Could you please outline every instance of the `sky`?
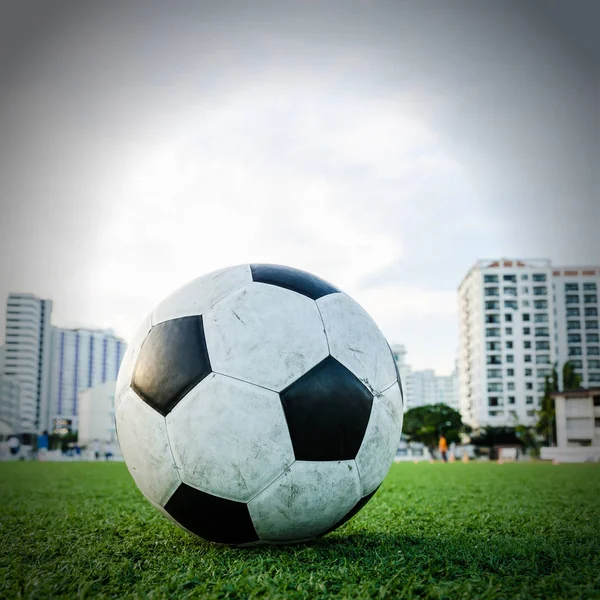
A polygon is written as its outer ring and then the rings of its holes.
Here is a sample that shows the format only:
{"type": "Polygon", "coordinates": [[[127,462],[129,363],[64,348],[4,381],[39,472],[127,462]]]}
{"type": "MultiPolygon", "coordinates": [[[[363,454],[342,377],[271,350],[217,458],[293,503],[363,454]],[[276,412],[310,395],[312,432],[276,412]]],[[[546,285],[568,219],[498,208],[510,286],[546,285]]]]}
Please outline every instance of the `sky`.
{"type": "Polygon", "coordinates": [[[26,0],[10,3],[3,16],[0,39],[0,298],[12,291],[30,292],[54,301],[53,324],[65,327],[111,328],[127,339],[159,300],[193,278],[221,267],[250,262],[285,264],[310,271],[346,291],[370,313],[391,343],[405,343],[413,369],[432,368],[444,375],[452,370],[458,343],[457,287],[476,259],[497,257],[550,258],[554,264],[600,265],[600,150],[600,44],[594,31],[599,5],[587,0],[568,2],[407,1],[171,2],[37,2],[26,0]]]}

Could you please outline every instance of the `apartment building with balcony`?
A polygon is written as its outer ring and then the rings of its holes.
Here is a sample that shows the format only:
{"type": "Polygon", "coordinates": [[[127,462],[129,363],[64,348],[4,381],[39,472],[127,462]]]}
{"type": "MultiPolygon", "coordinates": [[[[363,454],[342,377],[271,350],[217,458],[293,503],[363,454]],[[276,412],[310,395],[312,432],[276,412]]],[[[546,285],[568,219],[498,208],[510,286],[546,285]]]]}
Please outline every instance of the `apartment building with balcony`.
{"type": "Polygon", "coordinates": [[[500,260],[478,260],[469,271],[459,286],[459,359],[458,363],[460,410],[464,420],[473,427],[530,424],[535,423],[537,410],[544,391],[544,378],[550,374],[555,357],[555,328],[551,264],[549,260],[500,260]]]}
{"type": "MultiPolygon", "coordinates": [[[[556,356],[560,367],[569,360],[580,376],[582,387],[600,387],[600,342],[599,315],[600,267],[558,267],[552,269],[556,333],[556,356]]],[[[559,378],[563,374],[559,370],[559,378]]]]}
{"type": "Polygon", "coordinates": [[[542,458],[564,462],[593,462],[600,461],[600,387],[599,387],[561,392],[553,394],[555,401],[557,446],[542,448],[541,454],[542,458]]]}

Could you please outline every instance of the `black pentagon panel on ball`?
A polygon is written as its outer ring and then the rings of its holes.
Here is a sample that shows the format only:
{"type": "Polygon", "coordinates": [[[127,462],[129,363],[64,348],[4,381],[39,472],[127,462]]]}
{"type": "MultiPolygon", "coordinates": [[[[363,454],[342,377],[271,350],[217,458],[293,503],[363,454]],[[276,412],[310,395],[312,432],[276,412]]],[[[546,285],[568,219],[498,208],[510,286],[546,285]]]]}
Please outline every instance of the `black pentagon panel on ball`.
{"type": "Polygon", "coordinates": [[[314,300],[332,293],[340,292],[339,289],[324,280],[304,271],[284,266],[263,264],[250,265],[253,281],[261,283],[269,284],[291,290],[308,297],[314,300]]]}
{"type": "Polygon", "coordinates": [[[258,536],[254,527],[246,504],[225,499],[208,494],[182,483],[173,494],[165,506],[165,510],[179,523],[188,530],[206,540],[217,543],[236,545],[246,544],[258,541],[258,536]]]}
{"type": "Polygon", "coordinates": [[[373,402],[373,395],[356,376],[334,358],[329,356],[280,393],[296,460],[315,461],[350,460],[354,459],[360,447],[368,424],[373,402]]]}
{"type": "Polygon", "coordinates": [[[154,326],[150,331],[143,343],[134,369],[131,386],[136,393],[148,404],[165,417],[186,394],[211,372],[211,368],[205,340],[202,316],[191,316],[166,321],[154,326]]]}
{"type": "Polygon", "coordinates": [[[324,532],[318,537],[324,536],[332,532],[346,523],[353,517],[366,505],[379,489],[379,485],[374,491],[368,494],[359,500],[349,512],[336,523],[324,532]]]}

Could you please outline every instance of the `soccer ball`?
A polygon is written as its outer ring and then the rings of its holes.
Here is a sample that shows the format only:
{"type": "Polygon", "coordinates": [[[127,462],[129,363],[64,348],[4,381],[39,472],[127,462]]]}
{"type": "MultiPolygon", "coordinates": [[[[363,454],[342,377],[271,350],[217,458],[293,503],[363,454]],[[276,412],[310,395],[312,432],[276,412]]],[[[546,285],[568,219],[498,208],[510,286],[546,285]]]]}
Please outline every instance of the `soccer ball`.
{"type": "Polygon", "coordinates": [[[368,314],[350,297],[322,279],[305,272],[284,266],[253,264],[222,269],[196,279],[166,298],[144,321],[123,357],[115,393],[116,428],[121,450],[134,481],[148,500],[185,530],[216,543],[233,545],[274,544],[303,542],[332,531],[353,516],[373,496],[392,464],[401,434],[403,403],[399,375],[389,344],[368,314]]]}

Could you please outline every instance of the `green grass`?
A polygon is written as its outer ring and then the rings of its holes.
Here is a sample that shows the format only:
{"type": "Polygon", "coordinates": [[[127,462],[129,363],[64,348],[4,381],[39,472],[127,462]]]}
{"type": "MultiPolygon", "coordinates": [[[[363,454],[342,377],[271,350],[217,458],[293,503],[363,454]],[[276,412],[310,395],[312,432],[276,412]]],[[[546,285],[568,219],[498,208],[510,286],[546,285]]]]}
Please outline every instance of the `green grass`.
{"type": "Polygon", "coordinates": [[[0,463],[0,598],[95,597],[178,598],[199,597],[222,598],[415,598],[600,598],[600,469],[599,465],[498,464],[395,464],[376,496],[352,521],[332,534],[308,545],[279,548],[235,549],[212,546],[181,531],[152,508],[137,491],[123,464],[49,463],[0,463]]]}

